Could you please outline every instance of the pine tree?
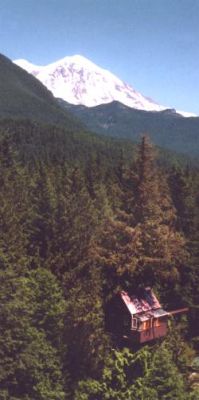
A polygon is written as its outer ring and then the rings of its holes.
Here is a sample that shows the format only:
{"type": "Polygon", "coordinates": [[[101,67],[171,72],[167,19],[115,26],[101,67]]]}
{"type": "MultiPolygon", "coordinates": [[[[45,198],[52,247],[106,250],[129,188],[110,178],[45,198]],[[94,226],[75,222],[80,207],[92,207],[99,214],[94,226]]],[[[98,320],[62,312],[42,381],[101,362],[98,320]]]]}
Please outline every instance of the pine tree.
{"type": "Polygon", "coordinates": [[[56,192],[55,176],[52,171],[52,168],[48,167],[41,163],[38,167],[35,172],[31,174],[30,195],[30,199],[32,206],[32,212],[29,212],[29,215],[27,223],[28,238],[29,238],[28,252],[33,259],[33,264],[37,266],[40,265],[44,266],[44,264],[50,269],[50,261],[52,256],[51,249],[51,243],[54,238],[55,214],[57,205],[56,192]]]}
{"type": "Polygon", "coordinates": [[[158,399],[167,400],[186,400],[188,395],[185,390],[185,386],[182,375],[179,372],[177,368],[172,359],[172,355],[163,343],[160,347],[159,345],[153,356],[152,363],[152,369],[150,375],[150,386],[156,389],[158,395],[158,399]]]}
{"type": "Polygon", "coordinates": [[[125,222],[118,217],[110,216],[105,221],[101,237],[96,248],[96,253],[95,257],[98,264],[103,271],[105,283],[105,292],[108,297],[120,289],[128,288],[129,282],[135,272],[139,246],[136,236],[135,230],[125,222]]]}
{"type": "Polygon", "coordinates": [[[62,189],[57,191],[57,206],[55,214],[55,222],[53,238],[50,243],[53,258],[49,266],[54,272],[60,276],[81,267],[87,259],[91,241],[97,227],[97,217],[93,201],[90,197],[83,177],[79,169],[75,168],[68,171],[67,175],[62,177],[62,189]]]}
{"type": "Polygon", "coordinates": [[[162,295],[162,301],[171,303],[176,301],[174,293],[176,284],[180,279],[180,275],[184,265],[187,262],[189,255],[187,251],[185,239],[182,233],[177,230],[176,225],[176,211],[172,201],[166,177],[162,170],[157,166],[152,145],[147,137],[143,137],[140,145],[138,151],[136,173],[137,171],[134,187],[134,198],[133,213],[135,220],[135,231],[139,239],[139,255],[137,264],[137,268],[134,279],[139,284],[155,286],[159,290],[162,295]],[[171,298],[170,292],[173,293],[171,298]]]}
{"type": "Polygon", "coordinates": [[[67,370],[63,376],[63,370],[62,353],[64,349],[62,340],[65,303],[60,289],[55,279],[50,272],[43,270],[32,271],[25,277],[20,277],[10,267],[4,272],[0,273],[1,294],[0,295],[0,398],[6,398],[14,400],[31,400],[35,399],[42,400],[65,400],[66,396],[71,392],[68,386],[68,393],[66,389],[67,375],[67,370]],[[65,387],[66,393],[63,392],[65,387]]]}
{"type": "Polygon", "coordinates": [[[109,341],[105,331],[103,306],[102,289],[100,271],[96,269],[95,270],[92,264],[90,267],[87,266],[85,271],[80,271],[75,280],[72,279],[73,285],[70,280],[67,283],[68,290],[66,291],[67,301],[65,327],[65,339],[68,346],[69,370],[72,377],[73,383],[75,385],[79,379],[83,379],[88,376],[96,377],[100,373],[104,358],[109,347],[109,341]]]}
{"type": "Polygon", "coordinates": [[[194,194],[194,182],[190,171],[185,169],[179,168],[173,168],[169,175],[169,187],[170,185],[172,199],[176,209],[177,225],[178,229],[184,232],[184,234],[189,235],[192,229],[192,226],[194,214],[194,201],[195,203],[194,194]]]}
{"type": "Polygon", "coordinates": [[[30,264],[30,259],[27,254],[26,248],[28,240],[28,237],[26,229],[26,224],[28,213],[28,206],[30,206],[28,198],[28,177],[27,170],[23,167],[20,164],[10,142],[7,138],[2,138],[0,142],[0,268],[6,269],[11,263],[14,268],[19,268],[23,270],[30,264]]]}
{"type": "Polygon", "coordinates": [[[126,174],[124,181],[124,188],[121,194],[121,204],[107,220],[98,247],[98,262],[102,267],[105,272],[107,282],[111,281],[117,290],[118,284],[124,288],[130,286],[135,289],[139,284],[146,285],[155,285],[158,287],[165,283],[172,283],[179,279],[179,274],[180,268],[186,256],[186,251],[184,250],[185,242],[183,235],[176,230],[175,226],[176,218],[175,209],[172,203],[168,187],[165,176],[162,176],[155,163],[154,150],[152,145],[147,137],[143,137],[138,149],[137,161],[134,165],[134,170],[130,169],[126,174]]]}

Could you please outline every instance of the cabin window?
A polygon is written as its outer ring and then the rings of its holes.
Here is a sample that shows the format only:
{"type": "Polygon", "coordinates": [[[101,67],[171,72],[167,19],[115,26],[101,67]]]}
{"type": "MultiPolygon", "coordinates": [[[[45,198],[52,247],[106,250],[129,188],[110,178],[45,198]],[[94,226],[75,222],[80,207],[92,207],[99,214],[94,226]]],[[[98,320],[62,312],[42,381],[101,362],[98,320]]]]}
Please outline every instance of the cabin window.
{"type": "Polygon", "coordinates": [[[136,328],[137,330],[138,324],[137,318],[132,318],[132,323],[131,328],[135,330],[136,328]]]}
{"type": "Polygon", "coordinates": [[[159,327],[160,325],[160,318],[159,320],[158,318],[154,320],[154,327],[159,327]]]}
{"type": "Polygon", "coordinates": [[[143,322],[142,327],[143,330],[146,330],[151,328],[151,321],[152,323],[151,319],[148,320],[143,322]]]}

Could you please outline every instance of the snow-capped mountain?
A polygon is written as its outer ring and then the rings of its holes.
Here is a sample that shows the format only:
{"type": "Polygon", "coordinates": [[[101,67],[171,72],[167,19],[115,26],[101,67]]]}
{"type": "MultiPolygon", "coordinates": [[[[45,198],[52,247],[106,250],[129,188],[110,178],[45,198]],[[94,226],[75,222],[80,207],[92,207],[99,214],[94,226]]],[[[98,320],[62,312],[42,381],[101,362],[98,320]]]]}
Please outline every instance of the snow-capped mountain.
{"type": "MultiPolygon", "coordinates": [[[[46,66],[38,66],[22,59],[13,62],[38,78],[56,97],[61,98],[69,103],[77,105],[84,105],[88,107],[92,107],[97,105],[109,103],[113,101],[117,101],[132,108],[148,111],[160,111],[169,108],[158,104],[134,90],[134,88],[121,80],[109,71],[101,68],[81,55],[76,55],[69,57],[69,56],[55,62],[46,66]]],[[[190,116],[190,114],[186,115],[184,116],[190,116]]]]}
{"type": "Polygon", "coordinates": [[[143,96],[129,85],[122,81],[110,72],[99,67],[87,59],[78,55],[67,57],[46,66],[36,66],[25,60],[14,60],[16,64],[35,76],[53,93],[55,97],[61,98],[66,101],[72,104],[81,104],[90,107],[105,103],[109,103],[115,100],[120,102],[130,107],[138,109],[143,109],[149,111],[160,111],[166,108],[159,105],[143,96]]]}

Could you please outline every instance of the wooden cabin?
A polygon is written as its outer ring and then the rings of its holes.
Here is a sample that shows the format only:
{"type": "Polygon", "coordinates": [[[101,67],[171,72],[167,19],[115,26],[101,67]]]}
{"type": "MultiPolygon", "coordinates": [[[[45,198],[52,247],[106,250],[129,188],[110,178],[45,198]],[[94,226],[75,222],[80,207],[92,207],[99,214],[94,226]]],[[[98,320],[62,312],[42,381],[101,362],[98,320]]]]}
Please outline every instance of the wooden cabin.
{"type": "Polygon", "coordinates": [[[150,287],[148,287],[141,290],[135,295],[131,295],[124,291],[119,292],[118,294],[110,303],[107,310],[106,324],[109,331],[122,338],[127,339],[140,344],[163,337],[167,334],[168,318],[173,314],[187,311],[187,309],[176,310],[171,312],[168,312],[164,310],[150,287]]]}

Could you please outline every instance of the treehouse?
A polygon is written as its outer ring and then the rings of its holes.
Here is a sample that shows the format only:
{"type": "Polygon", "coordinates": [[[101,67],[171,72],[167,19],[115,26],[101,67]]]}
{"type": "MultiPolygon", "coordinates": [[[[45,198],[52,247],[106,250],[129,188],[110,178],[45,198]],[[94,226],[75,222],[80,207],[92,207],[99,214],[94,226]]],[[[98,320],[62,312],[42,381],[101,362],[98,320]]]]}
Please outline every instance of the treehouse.
{"type": "Polygon", "coordinates": [[[168,319],[171,315],[181,313],[187,311],[187,308],[172,311],[168,312],[163,309],[157,298],[151,289],[152,288],[144,288],[135,295],[130,295],[124,291],[120,292],[109,304],[107,311],[106,325],[109,331],[122,338],[130,340],[133,342],[141,344],[158,338],[163,337],[167,334],[168,319]]]}

